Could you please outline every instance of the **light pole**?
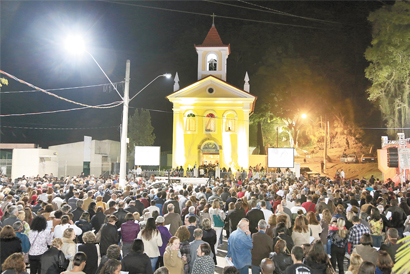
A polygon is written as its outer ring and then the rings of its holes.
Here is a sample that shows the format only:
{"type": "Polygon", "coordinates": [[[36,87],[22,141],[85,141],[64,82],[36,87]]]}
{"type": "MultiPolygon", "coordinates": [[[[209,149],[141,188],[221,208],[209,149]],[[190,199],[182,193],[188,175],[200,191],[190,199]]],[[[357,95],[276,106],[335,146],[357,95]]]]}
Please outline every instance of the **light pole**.
{"type": "Polygon", "coordinates": [[[127,170],[126,172],[127,154],[127,146],[128,124],[128,118],[129,102],[137,96],[141,92],[158,78],[163,76],[167,78],[171,78],[171,74],[163,74],[156,77],[133,96],[130,101],[129,96],[130,68],[130,60],[126,60],[126,68],[125,79],[124,96],[121,96],[117,89],[92,54],[85,49],[84,40],[79,36],[71,36],[66,39],[66,49],[73,53],[79,53],[86,52],[94,61],[103,73],[113,87],[116,91],[123,101],[123,113],[121,130],[120,149],[120,171],[119,186],[123,188],[126,182],[126,178],[127,170]]]}

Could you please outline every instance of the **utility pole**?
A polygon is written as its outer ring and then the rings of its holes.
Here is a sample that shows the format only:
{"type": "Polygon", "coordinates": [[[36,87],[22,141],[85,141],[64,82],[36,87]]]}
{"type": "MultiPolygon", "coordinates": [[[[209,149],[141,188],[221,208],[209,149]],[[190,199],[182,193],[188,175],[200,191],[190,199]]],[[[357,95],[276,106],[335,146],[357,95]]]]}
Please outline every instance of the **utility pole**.
{"type": "Polygon", "coordinates": [[[324,142],[324,160],[323,158],[324,166],[323,171],[326,172],[326,165],[327,149],[327,138],[328,122],[327,124],[325,120],[325,125],[324,142]]]}
{"type": "Polygon", "coordinates": [[[128,123],[128,119],[129,97],[129,92],[130,70],[130,60],[126,60],[126,68],[125,83],[123,101],[123,110],[122,125],[120,145],[121,145],[120,156],[120,174],[119,185],[122,189],[125,186],[127,174],[126,166],[127,162],[127,143],[128,123]]]}

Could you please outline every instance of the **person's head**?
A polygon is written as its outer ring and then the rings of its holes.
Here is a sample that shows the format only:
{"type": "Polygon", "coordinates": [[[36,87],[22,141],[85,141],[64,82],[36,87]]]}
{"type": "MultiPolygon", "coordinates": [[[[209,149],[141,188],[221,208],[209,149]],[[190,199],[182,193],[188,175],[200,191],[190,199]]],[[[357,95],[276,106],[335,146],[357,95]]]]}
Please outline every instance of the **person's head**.
{"type": "Polygon", "coordinates": [[[46,229],[47,225],[47,222],[45,217],[41,215],[37,215],[39,216],[34,217],[30,225],[31,230],[40,232],[46,229]]]}
{"type": "Polygon", "coordinates": [[[208,218],[204,218],[202,221],[202,226],[203,230],[207,230],[206,231],[210,229],[211,229],[211,220],[208,218]]]}
{"type": "Polygon", "coordinates": [[[319,222],[316,217],[315,213],[311,211],[309,211],[306,216],[309,225],[318,225],[319,223],[319,222]]]}
{"type": "Polygon", "coordinates": [[[352,217],[352,220],[353,224],[359,224],[360,222],[360,218],[356,215],[352,217]]]}
{"type": "Polygon", "coordinates": [[[74,256],[73,261],[73,265],[74,267],[78,267],[81,270],[83,270],[85,266],[87,258],[87,255],[83,252],[77,252],[74,256]]]}
{"type": "Polygon", "coordinates": [[[274,247],[274,252],[278,253],[276,254],[285,253],[287,247],[286,243],[287,242],[281,239],[279,239],[276,243],[274,247]]]}
{"type": "Polygon", "coordinates": [[[366,261],[364,261],[360,266],[358,272],[360,274],[375,274],[376,267],[373,263],[366,261]]]}
{"type": "Polygon", "coordinates": [[[328,260],[328,256],[325,251],[324,246],[321,240],[314,240],[311,245],[311,247],[308,253],[308,255],[311,259],[317,263],[324,263],[328,260]]]}
{"type": "Polygon", "coordinates": [[[112,259],[119,259],[121,255],[121,251],[120,247],[116,244],[112,244],[107,248],[107,252],[106,254],[107,258],[112,259]]]}
{"type": "Polygon", "coordinates": [[[115,224],[118,220],[118,218],[114,215],[110,215],[108,218],[108,222],[111,224],[115,224]]]}
{"type": "Polygon", "coordinates": [[[180,245],[180,241],[178,237],[176,236],[172,236],[169,241],[168,246],[172,247],[176,250],[178,250],[180,245]]]}
{"type": "Polygon", "coordinates": [[[82,213],[80,219],[87,220],[85,221],[90,222],[90,214],[86,211],[82,213]]]}
{"type": "Polygon", "coordinates": [[[57,238],[53,239],[53,240],[51,244],[51,247],[54,247],[60,250],[63,245],[63,242],[61,238],[57,238]]]}
{"type": "Polygon", "coordinates": [[[391,257],[387,252],[383,250],[379,250],[379,254],[377,260],[376,267],[383,271],[384,270],[391,270],[394,264],[394,263],[391,257]]]}
{"type": "Polygon", "coordinates": [[[125,217],[125,221],[127,222],[128,221],[134,221],[134,217],[132,213],[127,213],[125,217]]]}
{"type": "Polygon", "coordinates": [[[245,232],[249,231],[249,220],[245,218],[242,218],[239,222],[237,226],[240,229],[245,232]]]}
{"type": "Polygon", "coordinates": [[[348,270],[349,271],[350,271],[354,274],[358,274],[359,269],[361,264],[362,264],[363,260],[361,256],[360,255],[356,253],[352,253],[350,259],[350,264],[348,270]]]}
{"type": "Polygon", "coordinates": [[[15,237],[16,237],[15,231],[14,230],[12,226],[8,225],[6,225],[1,229],[0,236],[1,239],[11,239],[15,237]]]}
{"type": "Polygon", "coordinates": [[[84,202],[82,202],[84,201],[80,199],[76,201],[76,207],[78,208],[82,208],[84,202]]]}
{"type": "Polygon", "coordinates": [[[275,266],[274,262],[271,259],[267,258],[263,258],[260,264],[261,272],[264,274],[273,274],[275,270],[275,266]]]}
{"type": "Polygon", "coordinates": [[[206,256],[211,254],[211,248],[209,244],[208,243],[204,243],[200,245],[199,246],[197,250],[197,256],[199,257],[206,256]]]}
{"type": "Polygon", "coordinates": [[[96,242],[96,238],[95,234],[91,231],[88,231],[83,234],[82,239],[84,242],[85,243],[94,243],[96,242]]]}
{"type": "Polygon", "coordinates": [[[179,238],[180,242],[188,241],[190,237],[190,233],[186,226],[180,226],[177,230],[175,234],[175,236],[177,236],[179,238]]]}
{"type": "Polygon", "coordinates": [[[191,216],[188,217],[188,223],[191,225],[196,225],[196,220],[197,222],[196,216],[191,215],[191,216]]]}
{"type": "Polygon", "coordinates": [[[301,233],[301,232],[306,233],[308,231],[308,227],[305,221],[305,217],[301,215],[300,215],[296,217],[293,230],[294,231],[301,233]]]}
{"type": "Polygon", "coordinates": [[[390,228],[390,230],[389,228],[387,232],[388,240],[391,242],[396,243],[398,241],[399,237],[398,230],[394,228],[390,228]]]}
{"type": "Polygon", "coordinates": [[[261,231],[266,231],[268,225],[266,221],[264,219],[260,219],[262,220],[259,220],[258,225],[258,230],[261,231]]]}
{"type": "Polygon", "coordinates": [[[15,232],[20,232],[22,230],[23,226],[22,222],[18,221],[14,223],[13,226],[12,226],[15,232]]]}
{"type": "Polygon", "coordinates": [[[304,252],[302,247],[298,246],[294,246],[291,251],[291,256],[294,263],[298,262],[302,262],[304,256],[304,252]]]}
{"type": "Polygon", "coordinates": [[[169,270],[164,266],[160,267],[153,273],[156,274],[169,274],[169,270]]]}
{"type": "Polygon", "coordinates": [[[221,208],[220,207],[220,203],[219,199],[214,199],[212,203],[212,208],[217,209],[221,208]]]}
{"type": "Polygon", "coordinates": [[[132,250],[135,252],[140,253],[144,252],[144,244],[142,240],[140,239],[134,239],[132,246],[132,250]]]}
{"type": "Polygon", "coordinates": [[[223,273],[224,274],[240,274],[239,270],[234,266],[226,266],[225,268],[224,266],[223,273]]]}
{"type": "Polygon", "coordinates": [[[120,274],[121,268],[121,263],[119,260],[115,259],[109,259],[104,265],[99,274],[120,274]]]}
{"type": "Polygon", "coordinates": [[[193,233],[193,235],[196,241],[197,240],[201,240],[203,236],[203,230],[199,228],[196,228],[193,233]]]}
{"type": "Polygon", "coordinates": [[[364,233],[360,239],[360,244],[365,245],[372,246],[373,242],[373,240],[370,234],[368,233],[364,233]]]}
{"type": "Polygon", "coordinates": [[[7,257],[2,265],[2,271],[10,270],[14,270],[15,273],[18,274],[26,272],[26,268],[24,256],[22,253],[14,253],[7,257]]]}
{"type": "Polygon", "coordinates": [[[66,228],[63,233],[63,238],[70,240],[74,240],[75,238],[75,236],[74,229],[70,227],[71,228],[66,228]]]}
{"type": "Polygon", "coordinates": [[[18,214],[18,207],[16,206],[10,206],[8,210],[9,214],[12,215],[17,216],[18,214]]]}
{"type": "Polygon", "coordinates": [[[168,211],[169,213],[173,213],[175,208],[175,206],[174,205],[170,203],[171,204],[168,204],[167,208],[168,206],[168,211]]]}

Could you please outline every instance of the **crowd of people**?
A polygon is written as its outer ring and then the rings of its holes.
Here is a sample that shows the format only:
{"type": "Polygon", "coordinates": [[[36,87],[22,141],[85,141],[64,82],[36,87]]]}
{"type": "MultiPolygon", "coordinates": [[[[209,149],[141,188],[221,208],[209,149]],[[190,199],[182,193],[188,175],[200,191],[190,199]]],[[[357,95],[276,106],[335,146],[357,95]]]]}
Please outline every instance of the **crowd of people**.
{"type": "Polygon", "coordinates": [[[142,178],[130,179],[122,189],[115,178],[106,179],[90,176],[70,177],[58,179],[51,176],[28,178],[23,177],[13,181],[3,176],[0,191],[0,221],[1,271],[7,274],[25,274],[29,265],[30,274],[78,273],[83,274],[118,274],[122,271],[132,273],[213,274],[223,259],[228,266],[223,269],[223,273],[308,274],[348,273],[353,274],[390,274],[396,260],[396,252],[403,243],[397,243],[410,229],[410,192],[405,184],[396,185],[391,181],[382,182],[372,177],[368,180],[346,180],[338,177],[334,180],[278,179],[246,177],[230,179],[216,179],[207,185],[168,185],[162,189],[150,188],[151,181],[147,181],[142,178]],[[227,256],[220,256],[223,239],[227,239],[227,256]]]}

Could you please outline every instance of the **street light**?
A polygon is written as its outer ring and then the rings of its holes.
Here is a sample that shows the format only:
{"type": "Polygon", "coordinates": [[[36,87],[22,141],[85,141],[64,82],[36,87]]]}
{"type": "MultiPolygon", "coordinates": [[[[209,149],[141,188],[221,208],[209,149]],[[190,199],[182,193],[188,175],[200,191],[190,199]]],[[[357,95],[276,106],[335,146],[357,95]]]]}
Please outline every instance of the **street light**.
{"type": "MultiPolygon", "coordinates": [[[[81,36],[69,36],[65,42],[65,48],[73,54],[79,54],[85,52],[91,57],[103,73],[113,87],[116,91],[123,101],[123,112],[121,132],[120,148],[120,171],[119,186],[124,188],[126,181],[126,171],[127,155],[127,151],[128,117],[128,112],[130,99],[129,98],[129,92],[130,70],[130,60],[126,60],[125,86],[124,87],[124,96],[121,96],[117,89],[108,76],[91,53],[87,51],[85,45],[84,41],[81,36]]],[[[168,79],[170,79],[172,75],[168,73],[160,75],[156,77],[149,83],[133,96],[131,100],[133,99],[142,91],[157,79],[160,77],[165,77],[168,79]]]]}

